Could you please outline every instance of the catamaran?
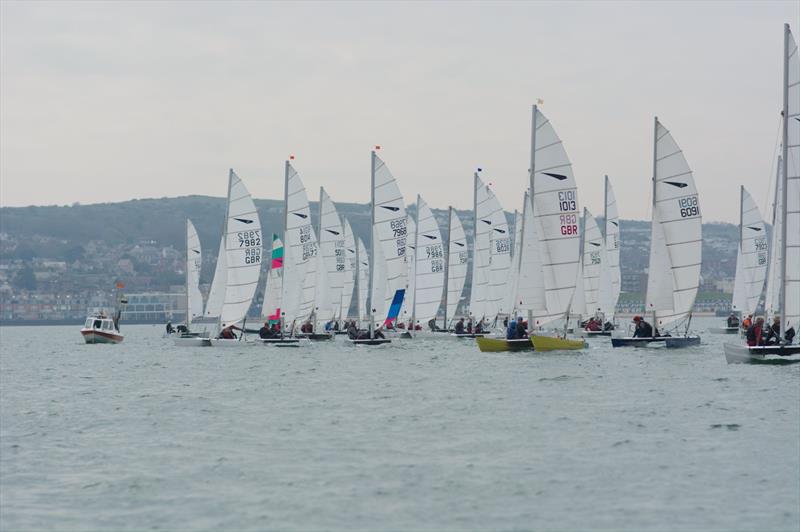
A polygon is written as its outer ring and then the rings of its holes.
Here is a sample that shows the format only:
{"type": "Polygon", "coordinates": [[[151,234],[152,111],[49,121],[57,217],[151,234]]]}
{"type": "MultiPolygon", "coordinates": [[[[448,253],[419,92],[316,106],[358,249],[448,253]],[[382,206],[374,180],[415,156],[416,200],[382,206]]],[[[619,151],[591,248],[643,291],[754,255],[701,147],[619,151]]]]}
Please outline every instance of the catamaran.
{"type": "Polygon", "coordinates": [[[195,320],[202,319],[204,310],[203,305],[203,297],[199,287],[200,274],[202,263],[202,251],[199,238],[195,228],[191,221],[187,218],[186,225],[187,234],[186,239],[186,302],[187,309],[185,329],[174,336],[174,344],[181,346],[199,346],[208,345],[208,332],[192,332],[192,324],[195,320]]]}
{"type": "Polygon", "coordinates": [[[574,312],[578,313],[582,318],[590,318],[599,322],[599,330],[584,330],[581,334],[588,337],[597,336],[611,336],[611,330],[605,330],[606,316],[613,316],[615,304],[613,293],[612,273],[610,268],[606,245],[598,224],[588,209],[584,207],[581,256],[582,260],[576,295],[580,300],[579,304],[575,304],[574,312]]]}
{"type": "Polygon", "coordinates": [[[317,277],[315,288],[314,332],[307,335],[311,340],[329,340],[333,338],[333,323],[337,321],[340,316],[344,283],[345,258],[344,251],[345,243],[343,226],[334,204],[324,189],[320,186],[320,214],[318,231],[319,247],[317,270],[317,277]],[[330,326],[330,330],[325,329],[330,326]]]}
{"type": "Polygon", "coordinates": [[[443,328],[446,332],[452,329],[451,324],[455,319],[466,281],[466,276],[468,265],[468,250],[466,238],[462,223],[451,205],[448,209],[448,232],[447,255],[445,263],[444,282],[445,289],[444,296],[444,313],[443,328]]]}
{"type": "Polygon", "coordinates": [[[372,237],[370,243],[372,261],[369,261],[368,293],[369,301],[367,306],[368,322],[368,337],[349,340],[358,345],[374,345],[391,342],[386,338],[381,338],[382,334],[376,336],[376,331],[384,326],[395,324],[400,311],[406,290],[407,278],[406,249],[408,234],[408,220],[402,196],[395,179],[384,162],[373,149],[371,153],[371,219],[372,237]]]}
{"type": "Polygon", "coordinates": [[[776,187],[776,198],[772,253],[769,268],[766,310],[779,319],[782,338],[780,344],[767,346],[746,346],[729,343],[723,344],[727,363],[800,363],[800,348],[796,336],[789,340],[791,330],[797,332],[800,327],[800,56],[797,45],[788,24],[784,25],[784,61],[781,159],[776,187]]]}
{"type": "MultiPolygon", "coordinates": [[[[769,252],[766,231],[766,224],[762,218],[755,202],[742,185],[740,189],[740,207],[739,240],[732,306],[733,312],[738,312],[743,317],[748,315],[754,316],[760,300],[766,278],[769,252]]],[[[708,329],[712,333],[733,334],[737,333],[742,329],[737,325],[708,329]]]]}
{"type": "Polygon", "coordinates": [[[409,282],[410,293],[406,292],[410,303],[410,323],[414,327],[408,327],[407,332],[413,335],[415,330],[420,328],[417,324],[423,324],[421,329],[433,332],[435,328],[435,321],[442,299],[444,288],[444,281],[445,259],[441,232],[433,213],[421,196],[417,194],[417,222],[414,226],[413,241],[413,283],[409,282]]]}
{"type": "Polygon", "coordinates": [[[613,347],[645,345],[655,342],[664,342],[667,347],[681,347],[700,344],[700,337],[689,333],[692,309],[699,286],[702,248],[702,219],[698,195],[691,170],[681,150],[670,133],[655,117],[654,122],[654,152],[652,186],[652,207],[651,240],[646,301],[647,314],[653,317],[653,337],[612,337],[613,347]],[[674,334],[673,336],[660,335],[656,332],[674,334]]]}
{"type": "Polygon", "coordinates": [[[209,339],[212,346],[234,346],[244,338],[244,329],[247,315],[257,288],[261,267],[262,245],[261,225],[255,205],[243,182],[231,168],[229,173],[228,204],[224,237],[227,275],[224,299],[218,323],[218,337],[209,339]],[[237,338],[225,338],[226,330],[233,327],[241,329],[243,334],[237,338]]]}

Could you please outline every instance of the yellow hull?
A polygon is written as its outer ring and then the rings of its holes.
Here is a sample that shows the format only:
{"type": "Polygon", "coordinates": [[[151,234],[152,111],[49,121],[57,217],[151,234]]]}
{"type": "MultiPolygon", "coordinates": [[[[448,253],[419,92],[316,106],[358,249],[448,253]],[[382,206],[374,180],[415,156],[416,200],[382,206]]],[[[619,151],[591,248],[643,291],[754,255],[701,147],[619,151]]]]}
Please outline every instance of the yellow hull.
{"type": "Polygon", "coordinates": [[[531,351],[534,349],[532,344],[527,339],[523,340],[508,340],[500,338],[482,337],[477,337],[476,340],[478,346],[481,352],[493,352],[516,351],[531,351]]]}
{"type": "Polygon", "coordinates": [[[531,335],[531,341],[536,351],[570,350],[576,350],[583,349],[585,346],[584,340],[574,340],[558,338],[558,337],[531,335]]]}

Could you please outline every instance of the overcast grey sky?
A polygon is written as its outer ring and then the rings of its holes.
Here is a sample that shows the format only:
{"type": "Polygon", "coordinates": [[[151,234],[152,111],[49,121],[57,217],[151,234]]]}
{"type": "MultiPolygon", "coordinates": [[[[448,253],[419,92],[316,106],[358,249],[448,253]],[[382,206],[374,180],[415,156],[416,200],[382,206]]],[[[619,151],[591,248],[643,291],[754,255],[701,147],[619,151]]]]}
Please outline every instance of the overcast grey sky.
{"type": "Polygon", "coordinates": [[[282,198],[283,160],[292,153],[312,199],[323,184],[335,201],[368,202],[369,148],[378,143],[408,202],[420,192],[433,207],[472,208],[471,173],[480,165],[506,210],[518,209],[527,180],[531,106],[540,97],[573,162],[581,203],[597,214],[602,211],[602,175],[608,173],[616,189],[622,218],[648,218],[654,114],[671,130],[695,173],[705,220],[738,220],[738,184],[746,184],[762,208],[766,205],[773,171],[781,101],[782,24],[800,25],[800,2],[387,3],[45,2],[2,2],[0,9],[0,205],[86,203],[189,194],[225,195],[229,166],[237,171],[256,198],[282,198]]]}

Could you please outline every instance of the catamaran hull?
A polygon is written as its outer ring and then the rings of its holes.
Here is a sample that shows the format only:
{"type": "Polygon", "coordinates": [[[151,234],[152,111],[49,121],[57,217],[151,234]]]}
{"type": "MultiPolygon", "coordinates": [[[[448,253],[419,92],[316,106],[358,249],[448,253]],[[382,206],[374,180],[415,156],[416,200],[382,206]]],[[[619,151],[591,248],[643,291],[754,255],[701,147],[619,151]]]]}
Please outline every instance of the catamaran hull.
{"type": "Polygon", "coordinates": [[[650,344],[664,342],[667,337],[611,337],[612,347],[646,347],[650,344]]]}
{"type": "Polygon", "coordinates": [[[283,346],[291,346],[295,347],[299,346],[299,339],[295,337],[287,337],[283,338],[265,338],[260,340],[264,345],[283,346]]]}
{"type": "Polygon", "coordinates": [[[761,346],[753,347],[724,343],[724,350],[727,363],[732,364],[737,363],[760,364],[776,364],[774,365],[800,363],[800,345],[782,346],[761,346]]]}
{"type": "Polygon", "coordinates": [[[478,347],[481,352],[494,352],[517,351],[534,351],[534,346],[528,338],[522,339],[510,340],[502,338],[481,337],[477,337],[476,340],[478,347]]]}
{"type": "Polygon", "coordinates": [[[708,329],[709,332],[715,334],[736,334],[740,331],[739,327],[713,327],[708,329]]]}
{"type": "Polygon", "coordinates": [[[211,346],[211,342],[209,338],[207,338],[196,336],[191,337],[177,337],[173,338],[174,345],[181,347],[206,347],[211,346]]]}
{"type": "Polygon", "coordinates": [[[235,348],[248,347],[253,344],[245,340],[241,339],[226,339],[219,338],[215,339],[209,339],[209,345],[213,347],[235,348]]]}
{"type": "Polygon", "coordinates": [[[124,338],[124,335],[91,329],[82,329],[81,332],[86,344],[117,344],[122,342],[124,338]]]}
{"type": "Polygon", "coordinates": [[[665,344],[667,348],[681,348],[700,345],[702,339],[698,336],[688,336],[684,337],[666,337],[665,344]]]}
{"type": "Polygon", "coordinates": [[[600,337],[609,337],[612,335],[612,331],[582,331],[580,335],[587,338],[600,337]]]}
{"type": "Polygon", "coordinates": [[[536,351],[577,350],[586,348],[586,344],[584,340],[573,340],[556,337],[532,335],[530,340],[536,351]]]}
{"type": "Polygon", "coordinates": [[[367,338],[363,339],[354,339],[348,340],[355,345],[369,345],[369,346],[386,344],[391,343],[391,339],[382,338],[384,339],[378,338],[372,339],[367,338]]]}

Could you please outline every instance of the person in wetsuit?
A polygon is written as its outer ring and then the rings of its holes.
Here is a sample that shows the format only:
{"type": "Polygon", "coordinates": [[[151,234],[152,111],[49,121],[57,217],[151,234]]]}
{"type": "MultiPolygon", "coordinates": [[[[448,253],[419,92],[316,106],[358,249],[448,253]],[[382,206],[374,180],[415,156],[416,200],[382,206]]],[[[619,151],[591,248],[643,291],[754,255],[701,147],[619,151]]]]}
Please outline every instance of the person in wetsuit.
{"type": "Polygon", "coordinates": [[[636,327],[634,332],[633,337],[638,338],[649,338],[654,337],[653,331],[653,327],[640,316],[635,316],[632,320],[636,323],[636,327]]]}
{"type": "Polygon", "coordinates": [[[455,334],[464,334],[465,332],[464,318],[462,316],[456,324],[455,323],[454,330],[455,334]]]}

